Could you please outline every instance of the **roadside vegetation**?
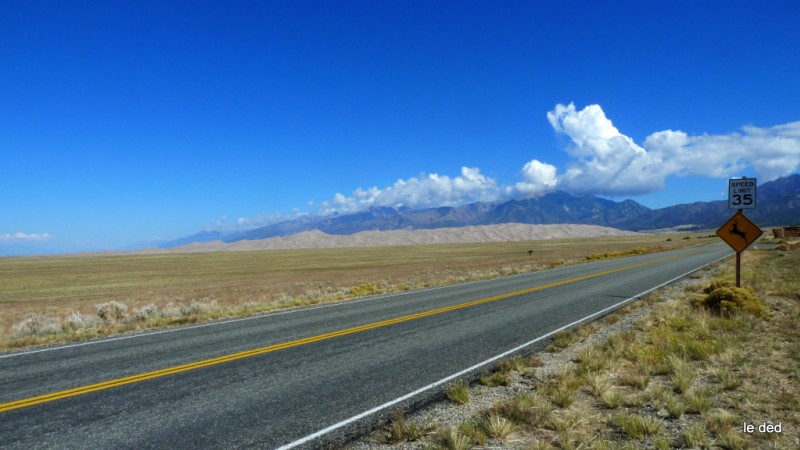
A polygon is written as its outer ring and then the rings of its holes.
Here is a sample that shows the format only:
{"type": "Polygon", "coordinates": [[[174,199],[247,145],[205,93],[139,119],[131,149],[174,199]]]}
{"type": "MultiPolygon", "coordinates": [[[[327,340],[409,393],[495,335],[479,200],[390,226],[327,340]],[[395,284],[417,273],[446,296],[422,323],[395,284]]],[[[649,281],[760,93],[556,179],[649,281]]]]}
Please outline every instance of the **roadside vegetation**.
{"type": "MultiPolygon", "coordinates": [[[[727,449],[800,449],[800,245],[790,244],[773,250],[747,251],[743,257],[743,288],[735,288],[733,264],[728,260],[689,279],[666,293],[662,290],[595,323],[556,334],[547,350],[534,356],[501,363],[493,372],[465,389],[461,384],[456,397],[448,390],[449,413],[440,406],[434,416],[424,410],[405,422],[430,431],[412,441],[404,441],[403,448],[447,449],[491,448],[538,449],[668,449],[672,448],[727,449]],[[539,372],[539,358],[567,356],[558,367],[539,372]],[[488,406],[473,408],[485,398],[491,400],[488,406]],[[623,325],[632,310],[637,318],[623,325]],[[753,432],[744,432],[745,423],[755,426],[753,432]],[[772,432],[759,432],[760,427],[774,426],[772,432]],[[600,332],[619,324],[614,332],[600,332]],[[508,380],[507,384],[486,380],[508,380]]],[[[350,449],[372,447],[370,437],[350,445],[350,449]]]]}
{"type": "Polygon", "coordinates": [[[0,350],[43,344],[80,340],[119,333],[243,316],[278,310],[343,301],[368,296],[523,273],[595,260],[655,252],[705,243],[705,235],[685,235],[643,234],[638,236],[495,243],[306,250],[288,250],[152,255],[20,257],[0,259],[0,350]]]}

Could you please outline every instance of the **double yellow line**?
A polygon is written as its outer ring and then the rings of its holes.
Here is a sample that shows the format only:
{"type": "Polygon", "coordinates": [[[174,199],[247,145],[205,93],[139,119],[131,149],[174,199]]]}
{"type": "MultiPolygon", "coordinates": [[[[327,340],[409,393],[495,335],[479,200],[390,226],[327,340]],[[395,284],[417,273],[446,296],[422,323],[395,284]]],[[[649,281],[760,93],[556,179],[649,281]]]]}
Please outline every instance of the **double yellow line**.
{"type": "Polygon", "coordinates": [[[312,343],[414,320],[487,303],[593,278],[613,273],[679,258],[679,255],[646,262],[630,265],[521,290],[484,298],[468,302],[363,325],[291,341],[195,362],[84,386],[0,404],[0,412],[8,411],[116,387],[193,370],[312,343]]]}

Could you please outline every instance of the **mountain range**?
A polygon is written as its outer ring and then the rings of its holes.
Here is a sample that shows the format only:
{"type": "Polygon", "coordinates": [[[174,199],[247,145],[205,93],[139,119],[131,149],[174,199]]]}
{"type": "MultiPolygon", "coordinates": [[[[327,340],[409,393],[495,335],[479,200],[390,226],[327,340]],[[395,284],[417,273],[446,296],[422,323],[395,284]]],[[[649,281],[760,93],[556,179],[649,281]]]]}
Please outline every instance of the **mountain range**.
{"type": "MultiPolygon", "coordinates": [[[[455,207],[444,207],[416,210],[375,207],[361,212],[323,216],[306,216],[249,230],[232,232],[206,231],[163,244],[161,248],[169,248],[196,242],[258,240],[315,230],[334,235],[346,235],[369,230],[383,231],[445,228],[508,223],[539,224],[574,224],[597,225],[632,231],[641,231],[679,227],[687,229],[707,229],[720,227],[734,211],[728,209],[727,201],[698,202],[655,209],[651,209],[632,200],[618,202],[592,196],[577,196],[561,190],[542,195],[496,202],[481,202],[455,207]]],[[[800,222],[800,173],[759,185],[757,210],[746,210],[747,216],[760,226],[786,225],[800,222]]]]}

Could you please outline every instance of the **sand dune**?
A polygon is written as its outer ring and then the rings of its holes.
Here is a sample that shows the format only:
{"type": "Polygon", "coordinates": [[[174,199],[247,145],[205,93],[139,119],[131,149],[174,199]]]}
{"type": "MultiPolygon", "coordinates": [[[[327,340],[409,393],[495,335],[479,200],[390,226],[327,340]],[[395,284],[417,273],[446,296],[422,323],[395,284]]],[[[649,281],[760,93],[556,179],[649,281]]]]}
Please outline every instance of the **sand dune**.
{"type": "Polygon", "coordinates": [[[304,232],[284,237],[277,237],[258,240],[249,240],[227,243],[217,241],[206,243],[194,243],[174,248],[168,251],[178,253],[218,251],[240,251],[282,249],[329,248],[443,244],[518,241],[568,238],[635,235],[637,233],[599,226],[570,224],[556,225],[538,225],[511,223],[495,225],[413,230],[366,231],[348,235],[330,235],[317,230],[304,232]]]}

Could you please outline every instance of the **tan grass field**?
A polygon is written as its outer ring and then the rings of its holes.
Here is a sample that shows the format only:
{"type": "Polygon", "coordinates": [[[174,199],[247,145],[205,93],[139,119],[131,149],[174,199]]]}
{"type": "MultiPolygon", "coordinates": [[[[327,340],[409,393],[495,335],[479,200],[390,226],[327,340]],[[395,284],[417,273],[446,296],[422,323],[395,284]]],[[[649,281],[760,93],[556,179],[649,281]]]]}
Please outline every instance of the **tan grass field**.
{"type": "Polygon", "coordinates": [[[710,242],[706,235],[687,235],[643,234],[635,236],[492,243],[356,248],[310,249],[149,255],[19,257],[0,259],[0,349],[85,338],[118,332],[242,315],[327,302],[340,301],[366,295],[406,290],[531,271],[603,257],[623,256],[635,249],[658,251],[710,242]],[[121,305],[125,310],[113,317],[100,312],[97,306],[109,302],[121,305]]]}

